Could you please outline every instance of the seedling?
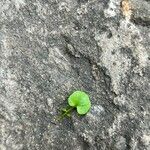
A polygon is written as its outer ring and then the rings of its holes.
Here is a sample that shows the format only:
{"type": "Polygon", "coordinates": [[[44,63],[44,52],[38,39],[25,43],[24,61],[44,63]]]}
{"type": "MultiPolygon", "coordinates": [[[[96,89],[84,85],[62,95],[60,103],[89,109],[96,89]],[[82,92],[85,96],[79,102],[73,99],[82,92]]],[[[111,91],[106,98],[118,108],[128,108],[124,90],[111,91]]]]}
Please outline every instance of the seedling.
{"type": "Polygon", "coordinates": [[[65,107],[67,108],[62,109],[62,114],[59,118],[58,120],[60,120],[67,116],[67,117],[71,117],[71,112],[75,109],[76,109],[78,114],[81,115],[82,115],[86,114],[89,110],[91,106],[91,103],[89,97],[85,92],[81,91],[75,91],[74,93],[69,96],[68,101],[69,106],[65,107]]]}

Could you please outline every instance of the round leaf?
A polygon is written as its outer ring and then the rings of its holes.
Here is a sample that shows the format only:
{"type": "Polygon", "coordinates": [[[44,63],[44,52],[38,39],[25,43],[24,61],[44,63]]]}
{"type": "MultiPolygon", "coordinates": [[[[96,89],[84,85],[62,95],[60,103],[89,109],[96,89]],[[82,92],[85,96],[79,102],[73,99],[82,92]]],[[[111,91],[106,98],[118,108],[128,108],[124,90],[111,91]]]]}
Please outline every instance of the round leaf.
{"type": "Polygon", "coordinates": [[[86,105],[90,102],[89,97],[85,92],[79,91],[75,91],[74,93],[69,96],[68,101],[69,105],[74,107],[86,105]]]}
{"type": "Polygon", "coordinates": [[[82,115],[87,113],[89,110],[91,106],[90,102],[88,105],[81,106],[77,106],[77,112],[82,115]]]}
{"type": "Polygon", "coordinates": [[[77,107],[77,112],[80,114],[86,114],[89,110],[91,106],[91,103],[89,97],[85,92],[79,91],[75,91],[73,94],[72,93],[68,99],[68,102],[70,106],[75,107],[77,107]]]}

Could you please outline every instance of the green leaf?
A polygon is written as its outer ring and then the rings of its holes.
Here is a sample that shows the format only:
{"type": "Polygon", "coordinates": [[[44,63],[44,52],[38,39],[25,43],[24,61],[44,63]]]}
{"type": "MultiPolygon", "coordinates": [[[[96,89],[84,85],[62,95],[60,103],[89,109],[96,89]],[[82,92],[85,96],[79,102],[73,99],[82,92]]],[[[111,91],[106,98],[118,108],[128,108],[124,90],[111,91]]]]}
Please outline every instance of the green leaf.
{"type": "Polygon", "coordinates": [[[76,91],[72,94],[71,94],[68,100],[69,105],[75,107],[81,105],[79,106],[84,105],[85,105],[89,103],[89,99],[88,95],[84,92],[80,91],[76,91]]]}
{"type": "Polygon", "coordinates": [[[86,114],[89,110],[91,106],[91,102],[90,104],[82,106],[77,106],[77,112],[82,115],[86,114]]]}
{"type": "Polygon", "coordinates": [[[85,92],[81,91],[75,91],[73,94],[72,93],[68,99],[68,102],[70,106],[75,107],[77,107],[77,112],[80,114],[86,114],[90,108],[91,107],[91,103],[89,97],[85,92]]]}

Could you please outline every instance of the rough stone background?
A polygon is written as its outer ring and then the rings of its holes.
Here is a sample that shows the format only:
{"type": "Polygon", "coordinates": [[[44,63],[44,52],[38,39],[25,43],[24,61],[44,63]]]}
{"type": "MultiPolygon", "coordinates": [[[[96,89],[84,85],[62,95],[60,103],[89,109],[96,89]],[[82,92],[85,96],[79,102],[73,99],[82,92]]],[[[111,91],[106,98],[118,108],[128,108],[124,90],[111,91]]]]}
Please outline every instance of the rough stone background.
{"type": "Polygon", "coordinates": [[[150,0],[80,0],[0,0],[0,150],[150,150],[150,0]],[[92,104],[92,108],[88,114],[84,116],[79,116],[74,112],[71,119],[65,119],[57,123],[55,117],[59,115],[60,111],[67,103],[67,98],[70,93],[77,89],[85,90],[90,96],[92,104]]]}

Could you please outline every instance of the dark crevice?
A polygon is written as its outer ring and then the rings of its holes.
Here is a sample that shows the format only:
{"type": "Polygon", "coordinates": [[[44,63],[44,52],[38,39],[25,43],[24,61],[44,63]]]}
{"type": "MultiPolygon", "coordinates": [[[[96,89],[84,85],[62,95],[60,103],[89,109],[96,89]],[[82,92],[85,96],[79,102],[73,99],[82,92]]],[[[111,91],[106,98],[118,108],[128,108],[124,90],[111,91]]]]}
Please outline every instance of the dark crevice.
{"type": "Polygon", "coordinates": [[[83,138],[85,137],[79,136],[78,135],[78,140],[79,138],[80,142],[82,145],[83,150],[89,150],[90,148],[90,143],[85,139],[83,138]]]}
{"type": "Polygon", "coordinates": [[[76,1],[80,4],[82,3],[86,3],[90,0],[78,0],[76,1]]]}
{"type": "Polygon", "coordinates": [[[137,25],[145,27],[149,27],[150,25],[150,20],[147,19],[149,18],[140,18],[142,17],[134,18],[135,17],[131,18],[131,22],[132,22],[137,25]]]}
{"type": "Polygon", "coordinates": [[[131,140],[130,134],[125,134],[125,136],[124,136],[126,140],[126,150],[130,150],[131,148],[130,144],[131,140]]]}

